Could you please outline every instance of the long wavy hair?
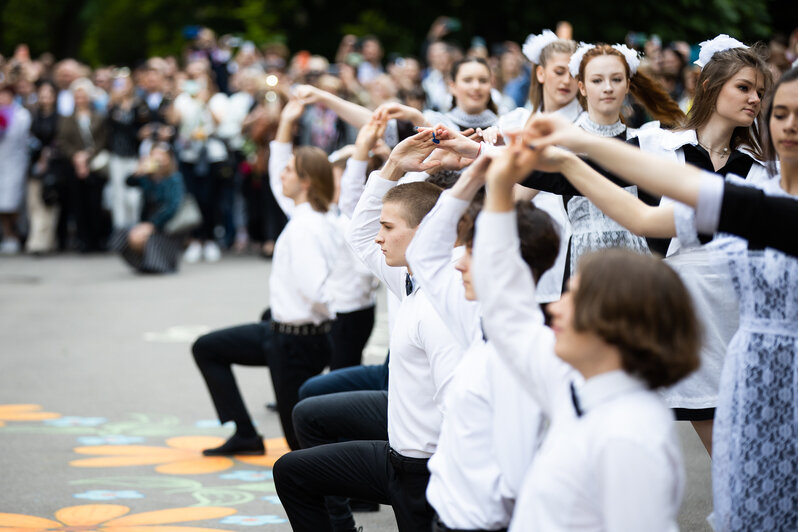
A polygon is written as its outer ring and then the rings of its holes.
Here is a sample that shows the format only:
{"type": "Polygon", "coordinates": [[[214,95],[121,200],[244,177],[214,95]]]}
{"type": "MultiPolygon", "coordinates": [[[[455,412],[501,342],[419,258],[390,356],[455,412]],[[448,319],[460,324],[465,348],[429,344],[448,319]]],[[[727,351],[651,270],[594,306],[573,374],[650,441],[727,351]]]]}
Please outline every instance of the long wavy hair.
{"type": "MultiPolygon", "coordinates": [[[[766,95],[771,92],[773,81],[771,73],[763,59],[764,47],[759,44],[749,48],[735,48],[715,53],[700,73],[692,106],[687,116],[687,120],[681,129],[686,130],[697,130],[707,124],[715,111],[718,97],[723,85],[743,68],[748,67],[754,68],[763,77],[766,95]]],[[[766,128],[766,123],[761,112],[749,127],[736,127],[732,135],[730,148],[735,149],[742,146],[746,146],[757,159],[764,160],[762,133],[766,128]]]]}

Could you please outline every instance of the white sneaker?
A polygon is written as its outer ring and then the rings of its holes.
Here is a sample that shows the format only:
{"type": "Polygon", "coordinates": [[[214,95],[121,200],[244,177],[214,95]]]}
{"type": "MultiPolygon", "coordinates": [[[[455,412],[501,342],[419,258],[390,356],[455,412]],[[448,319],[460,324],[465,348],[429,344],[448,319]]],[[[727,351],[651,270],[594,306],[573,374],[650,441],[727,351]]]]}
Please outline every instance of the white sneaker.
{"type": "Polygon", "coordinates": [[[196,263],[201,259],[202,253],[202,245],[198,242],[192,241],[186,250],[183,257],[184,261],[191,264],[196,263]]]}
{"type": "Polygon", "coordinates": [[[221,257],[221,251],[217,244],[213,241],[209,241],[205,243],[203,250],[203,259],[207,262],[218,262],[221,257]]]}
{"type": "Polygon", "coordinates": [[[20,245],[19,241],[15,238],[4,238],[0,243],[0,254],[5,254],[10,255],[19,253],[20,249],[20,245]]]}

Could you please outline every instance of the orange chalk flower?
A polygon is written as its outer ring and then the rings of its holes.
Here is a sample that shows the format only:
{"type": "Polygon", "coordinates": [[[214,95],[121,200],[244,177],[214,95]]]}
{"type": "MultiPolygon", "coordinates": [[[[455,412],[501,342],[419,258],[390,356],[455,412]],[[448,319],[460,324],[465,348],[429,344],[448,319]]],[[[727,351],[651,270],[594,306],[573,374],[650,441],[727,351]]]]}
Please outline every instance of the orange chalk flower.
{"type": "Polygon", "coordinates": [[[236,456],[235,458],[240,461],[248,464],[269,467],[273,467],[275,462],[282,456],[290,451],[287,442],[284,438],[273,438],[264,441],[267,450],[267,454],[260,456],[236,456]]]}
{"type": "Polygon", "coordinates": [[[178,526],[168,526],[174,523],[222,518],[236,513],[236,509],[217,507],[190,507],[169,509],[126,515],[130,511],[129,507],[118,505],[95,504],[66,507],[56,511],[55,516],[57,521],[23,514],[0,513],[0,531],[9,531],[13,529],[20,532],[44,531],[79,532],[101,531],[108,532],[216,532],[220,529],[214,529],[178,526]]]}
{"type": "Polygon", "coordinates": [[[48,419],[58,418],[62,416],[59,413],[45,412],[40,411],[42,406],[33,404],[10,404],[6,405],[0,405],[0,427],[4,426],[6,421],[38,421],[48,419]]]}
{"type": "MultiPolygon", "coordinates": [[[[79,454],[96,455],[95,457],[70,461],[70,465],[78,467],[114,467],[148,465],[158,465],[155,469],[158,473],[182,475],[201,474],[220,472],[233,467],[234,463],[232,459],[225,457],[206,457],[201,454],[202,450],[219,446],[226,441],[222,438],[202,436],[185,436],[166,439],[167,447],[136,445],[114,445],[77,447],[74,451],[79,454]]],[[[269,452],[266,456],[250,457],[235,457],[250,464],[271,467],[277,458],[289,450],[283,438],[265,441],[269,452]]]]}

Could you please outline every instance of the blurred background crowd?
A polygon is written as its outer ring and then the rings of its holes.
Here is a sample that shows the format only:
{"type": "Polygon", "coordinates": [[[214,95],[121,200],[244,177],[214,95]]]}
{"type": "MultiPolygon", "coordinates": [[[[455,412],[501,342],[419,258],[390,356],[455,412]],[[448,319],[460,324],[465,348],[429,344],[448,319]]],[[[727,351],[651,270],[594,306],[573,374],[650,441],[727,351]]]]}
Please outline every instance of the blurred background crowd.
{"type": "MultiPolygon", "coordinates": [[[[147,188],[127,178],[153,172],[166,178],[179,172],[183,186],[196,200],[203,219],[181,243],[185,262],[218,261],[224,253],[257,252],[269,257],[285,219],[270,190],[268,176],[269,142],[274,138],[283,104],[296,84],[309,84],[371,109],[392,100],[423,110],[448,111],[452,104],[448,86],[451,66],[462,57],[484,57],[492,69],[492,98],[501,114],[528,104],[531,69],[519,43],[510,41],[490,43],[476,36],[465,47],[446,38],[462,28],[458,18],[438,17],[414,54],[391,53],[375,35],[344,35],[333,58],[275,43],[263,45],[229,34],[220,36],[205,26],[189,30],[182,54],[150,57],[135,64],[90,67],[72,58],[58,59],[50,52],[33,56],[26,44],[18,44],[9,56],[0,56],[0,253],[106,252],[115,231],[132,227],[143,219],[157,219],[158,202],[168,202],[170,191],[163,187],[147,188]]],[[[658,36],[629,32],[626,43],[644,53],[642,68],[660,82],[685,111],[689,109],[697,75],[697,43],[663,41],[658,36]]],[[[321,103],[306,107],[297,132],[296,145],[311,144],[331,153],[354,142],[358,132],[321,103]]],[[[769,41],[769,66],[777,77],[798,58],[798,29],[789,35],[774,35],[769,41]]],[[[632,127],[648,120],[642,110],[629,105],[623,114],[632,127]]],[[[556,26],[560,37],[579,39],[568,22],[556,26]]]]}

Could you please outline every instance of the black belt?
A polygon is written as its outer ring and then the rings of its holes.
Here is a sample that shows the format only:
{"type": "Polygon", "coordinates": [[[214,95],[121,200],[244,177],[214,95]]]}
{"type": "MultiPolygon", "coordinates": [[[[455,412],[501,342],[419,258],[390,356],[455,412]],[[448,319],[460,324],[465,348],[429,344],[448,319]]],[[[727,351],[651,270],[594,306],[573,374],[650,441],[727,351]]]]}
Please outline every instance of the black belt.
{"type": "Polygon", "coordinates": [[[429,475],[429,471],[427,467],[428,458],[417,458],[404,456],[396,451],[392,448],[389,448],[389,459],[395,471],[411,473],[421,473],[429,475]]]}
{"type": "Polygon", "coordinates": [[[293,324],[280,323],[272,320],[271,325],[272,330],[282,334],[298,336],[309,336],[326,334],[330,332],[332,323],[330,320],[317,325],[311,323],[295,325],[293,324]]]}
{"type": "Polygon", "coordinates": [[[447,527],[440,519],[438,515],[436,514],[433,520],[433,532],[507,532],[507,528],[490,531],[479,529],[455,529],[447,527]]]}

